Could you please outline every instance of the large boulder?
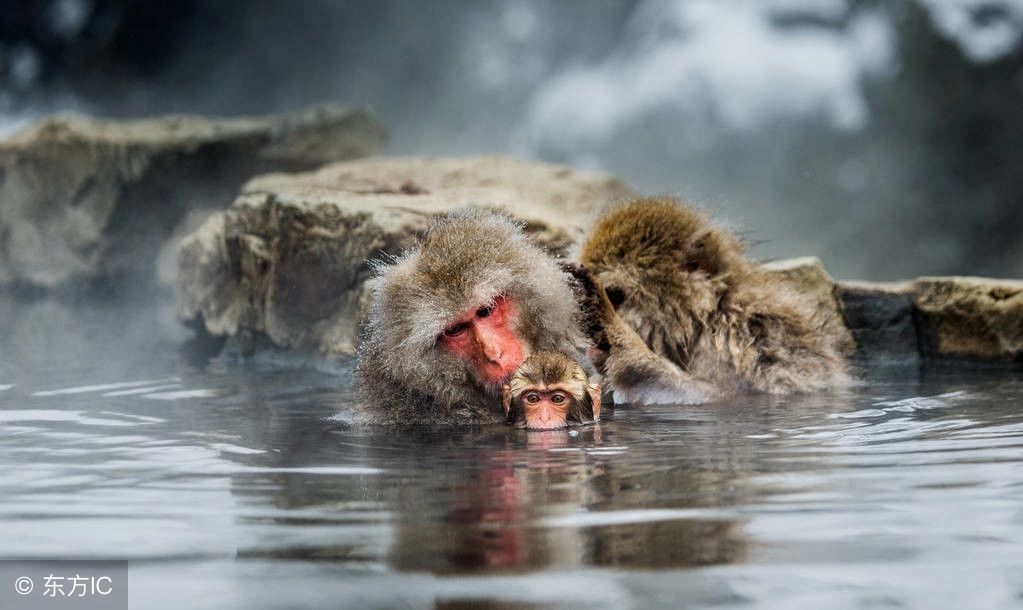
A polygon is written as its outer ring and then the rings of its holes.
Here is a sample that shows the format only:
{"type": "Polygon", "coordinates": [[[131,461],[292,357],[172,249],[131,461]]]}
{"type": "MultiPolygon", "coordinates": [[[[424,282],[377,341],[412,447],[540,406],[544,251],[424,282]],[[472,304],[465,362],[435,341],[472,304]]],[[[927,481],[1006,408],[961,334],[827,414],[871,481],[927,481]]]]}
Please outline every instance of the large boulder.
{"type": "Polygon", "coordinates": [[[269,171],[310,169],[326,162],[378,154],[385,138],[381,126],[366,112],[326,106],[295,115],[219,120],[180,116],[131,121],[99,120],[71,114],[44,119],[0,144],[0,288],[61,289],[71,287],[121,287],[151,280],[159,248],[191,209],[222,208],[229,204],[246,178],[269,171]]]}
{"type": "Polygon", "coordinates": [[[306,350],[330,357],[354,353],[359,315],[367,297],[366,280],[372,275],[369,261],[400,253],[420,236],[436,215],[472,205],[506,212],[521,220],[535,241],[557,255],[578,240],[592,210],[608,202],[635,195],[626,185],[608,175],[576,171],[562,166],[494,158],[450,159],[390,158],[337,163],[309,173],[267,175],[251,180],[228,210],[215,215],[181,243],[176,291],[179,317],[200,322],[212,335],[236,337],[244,344],[267,339],[275,346],[306,350]]]}

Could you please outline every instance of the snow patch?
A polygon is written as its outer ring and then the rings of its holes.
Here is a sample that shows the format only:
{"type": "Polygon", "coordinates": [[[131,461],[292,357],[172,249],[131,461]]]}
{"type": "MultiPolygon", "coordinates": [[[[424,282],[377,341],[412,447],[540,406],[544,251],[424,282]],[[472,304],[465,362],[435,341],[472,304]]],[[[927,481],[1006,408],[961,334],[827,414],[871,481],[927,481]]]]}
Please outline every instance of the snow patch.
{"type": "Polygon", "coordinates": [[[1023,0],[920,0],[921,4],[927,9],[936,28],[945,36],[955,41],[970,60],[980,63],[994,61],[1011,52],[1023,42],[1023,0]]]}
{"type": "Polygon", "coordinates": [[[883,73],[892,63],[895,36],[885,14],[863,10],[842,21],[847,9],[842,0],[734,2],[725,3],[701,0],[646,0],[639,8],[624,39],[611,54],[595,64],[570,69],[552,79],[534,95],[528,114],[527,131],[532,144],[567,140],[583,144],[608,140],[622,126],[658,110],[714,119],[725,127],[743,131],[780,118],[821,114],[838,129],[855,130],[865,125],[870,116],[859,85],[864,75],[883,73]],[[780,25],[778,14],[797,9],[804,20],[780,25]]]}

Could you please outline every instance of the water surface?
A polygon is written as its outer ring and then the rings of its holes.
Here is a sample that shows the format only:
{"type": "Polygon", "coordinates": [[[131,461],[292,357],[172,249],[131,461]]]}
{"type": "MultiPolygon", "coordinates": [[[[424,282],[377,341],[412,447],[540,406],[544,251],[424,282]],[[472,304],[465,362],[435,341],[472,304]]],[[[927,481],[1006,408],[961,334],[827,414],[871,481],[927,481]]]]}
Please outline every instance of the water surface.
{"type": "Polygon", "coordinates": [[[3,302],[0,352],[0,558],[128,559],[132,608],[408,607],[749,608],[1007,608],[1023,606],[1023,381],[1018,370],[947,367],[872,372],[868,382],[850,391],[786,398],[755,396],[711,406],[620,407],[600,426],[553,432],[528,432],[493,426],[459,428],[363,429],[349,427],[351,364],[313,366],[282,358],[198,360],[181,347],[188,334],[149,315],[133,318],[98,309],[3,302]]]}

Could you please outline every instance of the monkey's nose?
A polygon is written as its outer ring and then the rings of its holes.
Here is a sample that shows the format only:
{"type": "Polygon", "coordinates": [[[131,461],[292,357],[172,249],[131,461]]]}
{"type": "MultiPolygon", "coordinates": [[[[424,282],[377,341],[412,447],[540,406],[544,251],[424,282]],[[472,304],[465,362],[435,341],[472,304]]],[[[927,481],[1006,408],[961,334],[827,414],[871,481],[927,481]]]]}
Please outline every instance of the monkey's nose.
{"type": "Polygon", "coordinates": [[[479,348],[486,360],[493,363],[500,363],[504,353],[503,349],[499,342],[494,340],[479,333],[476,333],[476,341],[479,348]]]}
{"type": "Polygon", "coordinates": [[[538,410],[537,420],[540,422],[545,424],[560,423],[562,420],[555,410],[549,407],[543,407],[538,410]]]}

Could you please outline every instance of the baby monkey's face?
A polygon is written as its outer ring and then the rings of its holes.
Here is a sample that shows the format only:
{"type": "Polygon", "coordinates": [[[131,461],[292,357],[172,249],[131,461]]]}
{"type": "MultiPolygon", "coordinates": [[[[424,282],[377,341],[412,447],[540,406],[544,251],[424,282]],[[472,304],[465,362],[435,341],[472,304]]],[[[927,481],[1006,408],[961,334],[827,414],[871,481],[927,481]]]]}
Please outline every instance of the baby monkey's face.
{"type": "Polygon", "coordinates": [[[533,354],[522,363],[503,390],[503,405],[508,423],[523,428],[535,430],[549,430],[598,421],[600,409],[600,386],[589,384],[587,375],[577,361],[562,353],[541,351],[533,354]]]}
{"type": "Polygon", "coordinates": [[[540,386],[526,390],[521,396],[520,405],[524,415],[523,426],[529,429],[552,429],[566,427],[568,423],[570,406],[574,406],[574,397],[565,390],[556,385],[551,387],[540,386]]]}

